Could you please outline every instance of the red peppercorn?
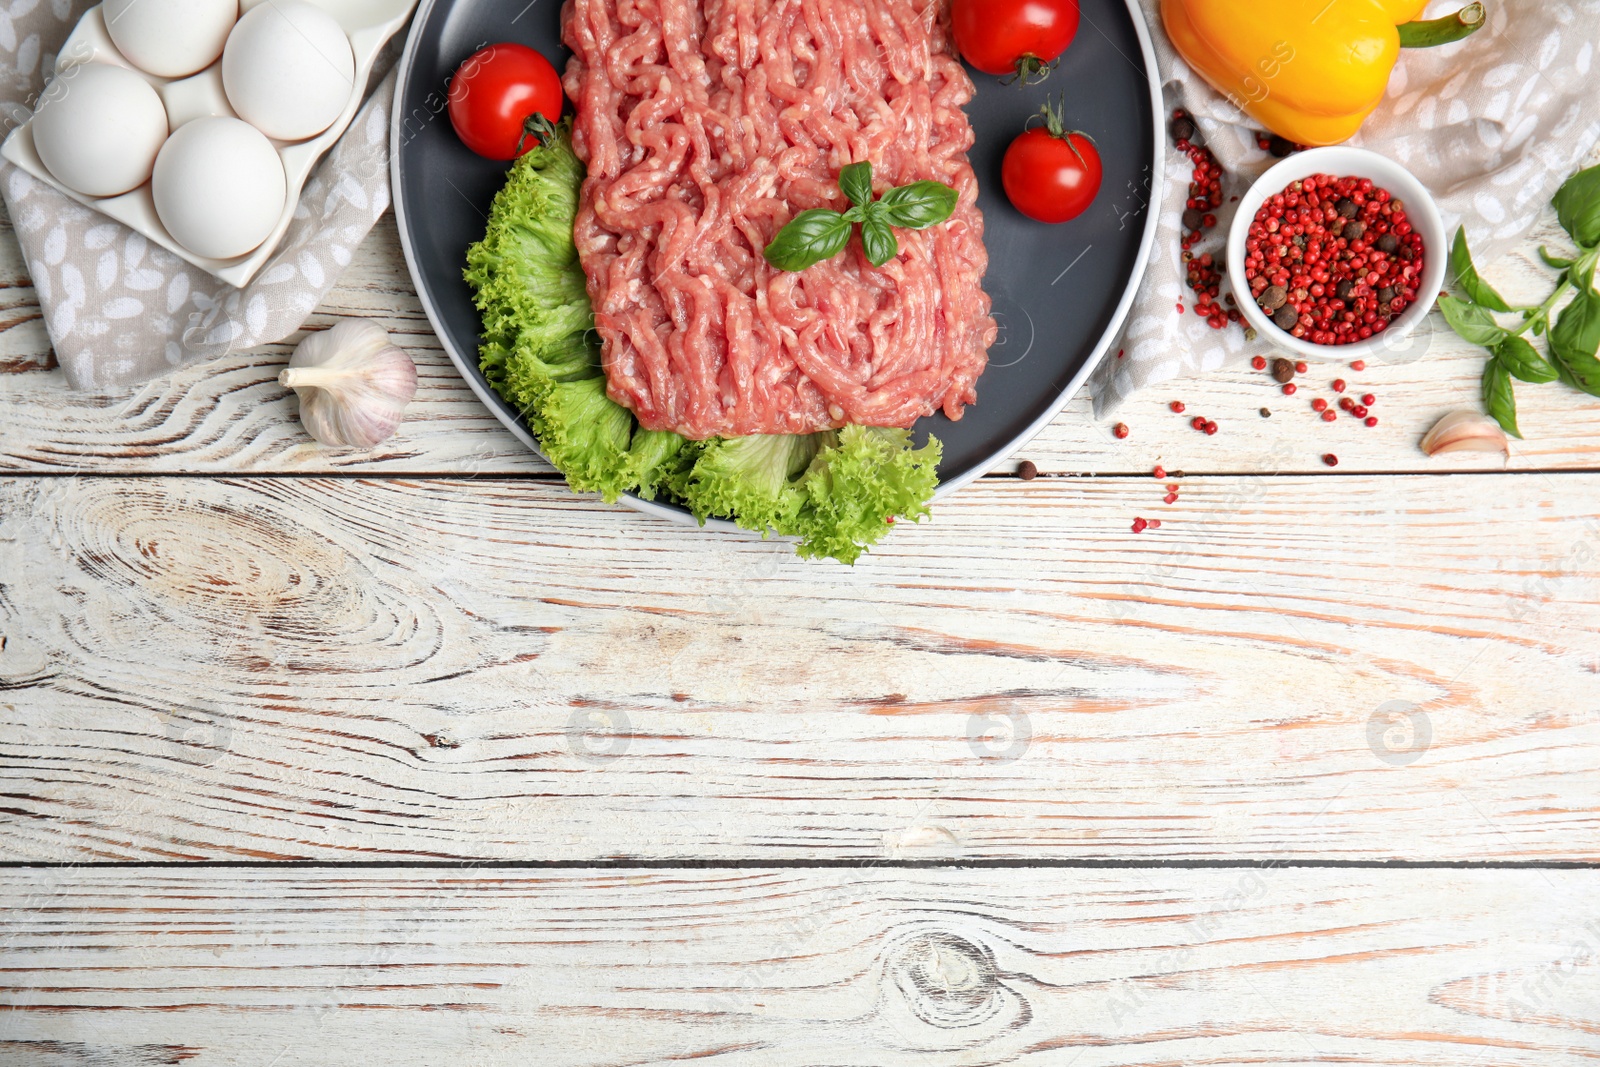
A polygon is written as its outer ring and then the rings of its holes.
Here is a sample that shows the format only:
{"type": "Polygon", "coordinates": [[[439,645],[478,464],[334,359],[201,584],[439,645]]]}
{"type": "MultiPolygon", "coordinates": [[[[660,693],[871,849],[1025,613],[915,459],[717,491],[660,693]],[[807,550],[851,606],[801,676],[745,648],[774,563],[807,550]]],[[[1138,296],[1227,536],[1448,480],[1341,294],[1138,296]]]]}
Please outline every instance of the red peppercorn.
{"type": "Polygon", "coordinates": [[[1350,410],[1352,415],[1358,418],[1366,418],[1368,415],[1368,410],[1364,405],[1356,404],[1350,410]]]}
{"type": "Polygon", "coordinates": [[[1128,437],[1130,432],[1128,426],[1124,423],[1118,422],[1113,428],[1113,435],[1118,439],[1124,439],[1128,437]]]}
{"type": "Polygon", "coordinates": [[[1137,517],[1133,520],[1132,527],[1132,532],[1137,533],[1141,533],[1148,527],[1148,522],[1143,518],[1137,517]]]}
{"type": "Polygon", "coordinates": [[[1155,529],[1159,529],[1161,525],[1161,520],[1157,519],[1151,519],[1148,524],[1148,528],[1153,530],[1155,529]]]}
{"type": "Polygon", "coordinates": [[[1374,405],[1376,400],[1375,395],[1368,393],[1370,394],[1364,394],[1361,398],[1361,402],[1363,405],[1370,406],[1374,405]]]}
{"type": "Polygon", "coordinates": [[[1251,363],[1252,368],[1256,370],[1264,370],[1267,364],[1265,357],[1258,355],[1252,358],[1251,363]]]}
{"type": "Polygon", "coordinates": [[[1192,428],[1196,430],[1203,431],[1205,427],[1206,421],[1203,416],[1195,416],[1190,423],[1192,428]]]}
{"type": "Polygon", "coordinates": [[[1218,429],[1217,423],[1213,421],[1207,421],[1204,428],[1204,432],[1208,435],[1213,435],[1217,433],[1218,429]]]}
{"type": "Polygon", "coordinates": [[[1175,483],[1167,483],[1165,487],[1168,492],[1176,493],[1180,487],[1175,483]]]}
{"type": "Polygon", "coordinates": [[[1365,362],[1361,360],[1357,360],[1350,363],[1350,369],[1357,371],[1361,371],[1365,369],[1365,362]]]}
{"type": "Polygon", "coordinates": [[[1284,395],[1292,395],[1297,391],[1297,387],[1293,382],[1282,384],[1281,389],[1284,395]]]}
{"type": "Polygon", "coordinates": [[[1328,453],[1323,455],[1322,459],[1325,464],[1330,467],[1334,467],[1338,465],[1338,459],[1336,455],[1332,453],[1328,453]]]}
{"type": "Polygon", "coordinates": [[[1313,400],[1311,404],[1313,410],[1319,412],[1323,412],[1327,410],[1328,406],[1328,402],[1324,399],[1319,397],[1313,400]]]}
{"type": "Polygon", "coordinates": [[[1163,466],[1159,465],[1155,465],[1152,476],[1158,480],[1163,480],[1166,476],[1166,472],[1163,466]]]}
{"type": "Polygon", "coordinates": [[[1327,410],[1322,413],[1322,421],[1329,422],[1336,421],[1337,417],[1337,413],[1331,410],[1327,410]]]}
{"type": "Polygon", "coordinates": [[[1308,364],[1303,361],[1297,361],[1294,365],[1297,373],[1306,373],[1308,369],[1308,364]]]}
{"type": "Polygon", "coordinates": [[[1348,397],[1341,397],[1338,404],[1340,409],[1348,411],[1354,407],[1354,402],[1352,398],[1348,397]]]}
{"type": "Polygon", "coordinates": [[[1342,393],[1346,388],[1346,382],[1342,379],[1335,379],[1331,384],[1331,388],[1336,392],[1342,393]]]}
{"type": "Polygon", "coordinates": [[[1172,401],[1169,406],[1170,410],[1175,413],[1183,413],[1185,410],[1185,406],[1183,402],[1179,401],[1172,401]]]}
{"type": "Polygon", "coordinates": [[[1163,499],[1164,503],[1168,505],[1175,503],[1178,498],[1176,493],[1168,493],[1163,499]]]}
{"type": "Polygon", "coordinates": [[[1378,418],[1375,416],[1369,416],[1365,418],[1364,422],[1367,427],[1376,427],[1378,424],[1378,418]]]}

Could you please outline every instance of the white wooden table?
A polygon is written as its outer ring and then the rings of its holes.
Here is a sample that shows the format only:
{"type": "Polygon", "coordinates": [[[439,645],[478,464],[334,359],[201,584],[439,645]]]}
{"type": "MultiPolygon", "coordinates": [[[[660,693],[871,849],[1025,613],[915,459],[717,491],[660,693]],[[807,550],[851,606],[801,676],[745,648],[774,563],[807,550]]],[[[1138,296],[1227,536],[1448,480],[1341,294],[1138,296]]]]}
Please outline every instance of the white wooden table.
{"type": "MultiPolygon", "coordinates": [[[[572,495],[475,402],[429,332],[386,222],[314,322],[350,314],[380,321],[418,360],[423,389],[399,435],[371,453],[326,451],[305,439],[276,377],[287,344],[193,369],[120,398],[71,394],[58,375],[14,241],[0,241],[0,886],[0,1062],[43,1065],[644,1064],[704,1058],[730,1064],[1432,1064],[1456,1066],[1594,1064],[1600,1050],[1600,403],[1559,386],[1519,387],[1525,433],[1511,456],[1422,457],[1416,439],[1445,410],[1475,403],[1481,353],[1442,335],[1424,360],[1365,370],[1314,366],[1292,401],[1259,372],[1229,371],[1151,391],[1118,413],[1133,432],[1120,442],[1077,401],[1024,453],[1044,474],[1029,483],[998,469],[850,568],[798,561],[773,542],[675,527],[572,495]],[[1306,405],[1337,372],[1378,397],[1379,428],[1319,422],[1306,405]],[[1165,409],[1175,398],[1222,426],[1208,438],[1165,409]],[[1154,464],[1184,473],[1179,502],[1166,507],[1154,464]],[[1163,519],[1161,529],[1131,534],[1133,516],[1163,519]]],[[[1551,224],[1487,274],[1517,298],[1544,295],[1533,248],[1557,237],[1551,224]]]]}

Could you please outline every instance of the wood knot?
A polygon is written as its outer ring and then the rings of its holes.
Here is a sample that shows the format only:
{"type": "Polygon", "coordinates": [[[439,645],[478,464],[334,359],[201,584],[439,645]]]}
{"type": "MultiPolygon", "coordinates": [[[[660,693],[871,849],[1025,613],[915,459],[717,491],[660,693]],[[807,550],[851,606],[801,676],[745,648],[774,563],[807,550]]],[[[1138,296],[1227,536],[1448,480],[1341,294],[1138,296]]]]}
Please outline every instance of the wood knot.
{"type": "Polygon", "coordinates": [[[1006,999],[992,954],[986,948],[951,932],[928,931],[909,936],[893,949],[888,960],[887,978],[894,984],[913,1013],[923,1022],[942,1029],[969,1027],[986,1021],[1000,1012],[1006,999]]]}

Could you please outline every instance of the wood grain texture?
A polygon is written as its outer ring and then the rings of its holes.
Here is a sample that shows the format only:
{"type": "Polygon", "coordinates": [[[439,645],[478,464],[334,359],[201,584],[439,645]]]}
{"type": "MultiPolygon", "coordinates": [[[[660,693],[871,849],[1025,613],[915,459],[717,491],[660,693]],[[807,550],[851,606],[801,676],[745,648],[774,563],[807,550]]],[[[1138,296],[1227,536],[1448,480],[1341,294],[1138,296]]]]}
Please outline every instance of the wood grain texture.
{"type": "Polygon", "coordinates": [[[580,499],[538,480],[14,479],[0,484],[0,855],[27,860],[252,858],[1245,857],[1600,859],[1600,601],[1596,474],[1186,479],[1180,503],[1165,509],[1150,478],[979,483],[923,525],[901,528],[857,568],[795,560],[780,543],[677,527],[580,499]],[[1160,531],[1128,533],[1133,514],[1162,515],[1160,531]]]}
{"type": "MultiPolygon", "coordinates": [[[[0,237],[0,470],[114,472],[326,472],[510,474],[550,470],[496,423],[445,357],[423,314],[403,262],[392,220],[386,218],[361,247],[345,276],[309,324],[318,329],[345,315],[377,320],[417,359],[421,378],[419,396],[397,436],[370,452],[322,449],[299,429],[293,397],[275,382],[294,340],[196,367],[118,397],[71,392],[53,365],[37,304],[9,226],[0,237]]],[[[1459,406],[1476,406],[1484,353],[1452,336],[1437,315],[1425,354],[1353,375],[1340,360],[1311,368],[1295,398],[1284,397],[1265,373],[1231,369],[1156,387],[1126,403],[1113,420],[1095,423],[1086,397],[1077,398],[1022,454],[1048,473],[1128,473],[1163,464],[1169,469],[1216,473],[1321,472],[1323,453],[1335,451],[1345,471],[1500,470],[1505,462],[1494,454],[1424,458],[1415,444],[1439,415],[1459,406]],[[1348,418],[1326,425],[1308,407],[1313,395],[1336,396],[1325,387],[1337,375],[1378,396],[1379,427],[1370,430],[1348,418]],[[1173,398],[1219,422],[1221,432],[1209,438],[1166,409],[1173,398]],[[1113,421],[1127,421],[1133,434],[1122,442],[1110,434],[1113,421]],[[1275,412],[1269,420],[1257,414],[1263,405],[1275,412]]],[[[1515,443],[1508,469],[1600,469],[1600,401],[1562,386],[1517,386],[1525,441],[1515,443]]],[[[1565,248],[1566,239],[1550,213],[1517,254],[1482,268],[1512,299],[1537,302],[1549,292],[1552,273],[1534,255],[1539,243],[1565,248]]],[[[1016,347],[1049,343],[1010,336],[993,358],[1012,362],[1016,347]]]]}
{"type": "Polygon", "coordinates": [[[1444,1067],[1576,1067],[1600,1056],[1600,873],[1564,871],[1051,870],[474,872],[11,870],[0,876],[0,902],[9,917],[0,992],[0,1058],[19,1063],[270,1067],[379,1061],[387,1065],[622,1065],[707,1060],[735,1065],[1138,1065],[1363,1064],[1444,1067]]]}

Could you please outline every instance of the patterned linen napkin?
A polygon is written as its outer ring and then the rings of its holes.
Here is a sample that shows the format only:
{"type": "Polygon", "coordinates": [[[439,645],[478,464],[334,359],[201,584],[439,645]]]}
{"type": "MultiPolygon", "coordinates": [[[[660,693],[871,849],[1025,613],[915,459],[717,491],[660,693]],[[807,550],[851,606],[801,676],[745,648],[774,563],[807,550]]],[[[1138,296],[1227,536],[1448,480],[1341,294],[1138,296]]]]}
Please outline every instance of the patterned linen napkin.
{"type": "MultiPolygon", "coordinates": [[[[8,163],[0,165],[0,186],[40,302],[58,362],[73,388],[113,393],[180,367],[281,339],[297,331],[334,283],[355,249],[389,205],[389,116],[396,80],[391,68],[399,35],[374,69],[368,97],[347,130],[318,165],[302,192],[294,219],[275,253],[246,288],[237,289],[192,266],[123,225],[72,200],[8,163]]],[[[93,5],[87,0],[12,0],[0,19],[0,137],[28,118],[30,104],[43,91],[58,50],[83,12],[93,5]]]]}
{"type": "MultiPolygon", "coordinates": [[[[1479,265],[1508,250],[1531,228],[1555,191],[1600,137],[1600,108],[1595,84],[1600,0],[1487,0],[1489,24],[1461,44],[1404,52],[1388,85],[1387,98],[1350,143],[1391,157],[1412,171],[1435,196],[1449,234],[1463,224],[1479,265]]],[[[1107,357],[1088,383],[1097,415],[1104,415],[1137,390],[1160,382],[1237,363],[1269,348],[1262,340],[1247,345],[1239,326],[1213,331],[1197,314],[1176,314],[1178,301],[1192,309],[1194,295],[1183,283],[1186,272],[1181,257],[1181,216],[1193,165],[1187,158],[1170,150],[1159,192],[1161,203],[1155,248],[1122,342],[1123,358],[1107,357]]],[[[1223,196],[1238,195],[1275,160],[1256,146],[1256,125],[1198,77],[1173,50],[1162,28],[1158,0],[1141,0],[1156,48],[1168,116],[1179,106],[1192,113],[1225,172],[1223,196]]],[[[1234,211],[1225,203],[1215,228],[1195,251],[1220,255],[1234,211]]],[[[1430,5],[1426,18],[1451,13],[1465,3],[1445,0],[1430,5]]],[[[1421,356],[1419,343],[1397,353],[1402,360],[1421,356]]]]}

